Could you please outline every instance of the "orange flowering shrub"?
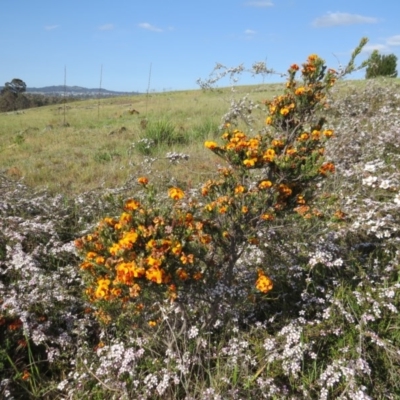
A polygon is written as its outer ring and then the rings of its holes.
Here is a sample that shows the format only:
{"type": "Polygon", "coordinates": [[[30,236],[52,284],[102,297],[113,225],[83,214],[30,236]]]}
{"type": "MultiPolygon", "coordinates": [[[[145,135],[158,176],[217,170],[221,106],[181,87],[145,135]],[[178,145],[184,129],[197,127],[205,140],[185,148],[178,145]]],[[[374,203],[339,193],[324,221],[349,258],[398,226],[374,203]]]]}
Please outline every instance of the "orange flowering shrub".
{"type": "MultiPolygon", "coordinates": [[[[323,60],[312,54],[302,66],[292,65],[289,70],[285,93],[265,103],[268,112],[265,129],[252,137],[226,123],[222,137],[223,145],[208,140],[204,146],[226,160],[229,166],[220,169],[216,178],[205,181],[200,190],[201,198],[190,197],[179,187],[168,188],[168,200],[155,203],[154,190],[144,176],[137,181],[149,195],[147,200],[128,199],[121,214],[118,218],[105,217],[91,233],[75,242],[83,255],[81,268],[87,284],[86,292],[89,300],[101,307],[114,303],[123,308],[133,303],[135,313],[163,298],[173,301],[184,294],[208,303],[210,312],[225,302],[243,307],[246,299],[264,295],[273,290],[273,281],[258,264],[250,271],[241,265],[241,256],[248,245],[258,246],[260,232],[289,211],[306,219],[322,216],[320,212],[311,207],[313,193],[312,182],[334,172],[334,164],[324,160],[324,142],[333,136],[333,131],[324,127],[325,119],[317,116],[317,111],[325,107],[326,93],[336,80],[336,71],[326,69],[323,60]],[[295,79],[299,70],[302,78],[301,83],[295,79]]],[[[154,318],[149,315],[148,326],[156,326],[154,318]]]]}

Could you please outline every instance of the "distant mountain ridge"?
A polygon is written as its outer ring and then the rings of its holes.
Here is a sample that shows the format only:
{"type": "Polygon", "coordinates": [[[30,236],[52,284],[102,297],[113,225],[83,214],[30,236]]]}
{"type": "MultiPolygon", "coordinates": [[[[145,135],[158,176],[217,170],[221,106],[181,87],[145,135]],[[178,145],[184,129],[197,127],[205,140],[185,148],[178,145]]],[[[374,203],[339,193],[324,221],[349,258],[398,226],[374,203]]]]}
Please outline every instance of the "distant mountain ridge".
{"type": "MultiPolygon", "coordinates": [[[[100,96],[114,96],[133,95],[137,95],[141,93],[137,92],[128,92],[113,91],[101,88],[88,88],[77,86],[52,85],[54,86],[49,86],[37,88],[33,87],[27,87],[26,93],[61,96],[64,96],[64,92],[66,96],[89,96],[93,97],[100,96]]],[[[0,90],[4,87],[0,86],[0,90]]]]}

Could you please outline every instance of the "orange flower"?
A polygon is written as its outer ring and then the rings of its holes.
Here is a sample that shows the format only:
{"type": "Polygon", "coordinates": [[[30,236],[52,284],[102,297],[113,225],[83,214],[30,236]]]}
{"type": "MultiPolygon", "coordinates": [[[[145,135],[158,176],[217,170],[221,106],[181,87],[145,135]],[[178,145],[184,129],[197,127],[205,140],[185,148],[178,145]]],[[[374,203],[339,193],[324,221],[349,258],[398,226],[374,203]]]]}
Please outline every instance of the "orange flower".
{"type": "Polygon", "coordinates": [[[322,175],[326,175],[327,172],[334,173],[335,171],[335,167],[333,163],[327,162],[320,167],[319,171],[322,175]]]}
{"type": "Polygon", "coordinates": [[[328,137],[328,138],[333,136],[333,130],[327,129],[329,130],[324,130],[323,134],[327,137],[328,137]]]}
{"type": "Polygon", "coordinates": [[[279,148],[284,146],[284,142],[283,141],[278,139],[273,139],[275,140],[272,140],[271,144],[273,147],[277,147],[279,148]]]}
{"type": "Polygon", "coordinates": [[[268,221],[266,220],[272,221],[274,218],[272,214],[271,214],[265,213],[267,214],[262,214],[260,218],[263,220],[268,221]]]}
{"type": "Polygon", "coordinates": [[[243,214],[249,213],[248,212],[249,210],[247,206],[242,206],[241,210],[243,214]]]}
{"type": "Polygon", "coordinates": [[[244,193],[245,189],[245,187],[241,185],[237,185],[239,186],[236,186],[235,191],[234,189],[235,194],[239,194],[244,193]]]}
{"type": "Polygon", "coordinates": [[[26,369],[23,373],[22,377],[20,378],[23,380],[28,380],[30,378],[30,374],[26,369]]]}
{"type": "Polygon", "coordinates": [[[294,71],[298,71],[299,70],[299,66],[296,64],[292,64],[290,67],[290,69],[294,71]]]}
{"type": "Polygon", "coordinates": [[[139,177],[138,179],[138,183],[144,185],[144,186],[148,184],[149,181],[147,177],[139,177]]]}
{"type": "Polygon", "coordinates": [[[188,273],[182,268],[179,268],[176,272],[179,278],[179,279],[184,281],[188,279],[189,277],[188,273]]]}
{"type": "Polygon", "coordinates": [[[216,142],[212,141],[206,141],[204,144],[205,147],[211,150],[213,150],[217,148],[218,146],[216,142]]]}
{"type": "Polygon", "coordinates": [[[256,282],[256,288],[263,293],[268,293],[269,291],[273,289],[273,284],[271,279],[267,276],[266,276],[262,270],[259,270],[258,273],[258,278],[256,282]]]}
{"type": "Polygon", "coordinates": [[[310,207],[305,205],[300,205],[302,206],[297,206],[299,207],[294,208],[294,212],[295,210],[299,215],[303,215],[307,213],[310,209],[310,207]]]}
{"type": "Polygon", "coordinates": [[[273,121],[272,117],[270,116],[268,116],[265,121],[266,125],[271,125],[273,121]]]}
{"type": "Polygon", "coordinates": [[[287,197],[291,195],[292,194],[292,190],[286,185],[284,184],[280,184],[278,188],[279,192],[284,196],[287,197]]]}
{"type": "Polygon", "coordinates": [[[158,324],[154,321],[149,321],[148,324],[150,327],[154,327],[158,324]]]}
{"type": "Polygon", "coordinates": [[[22,321],[20,319],[16,319],[16,320],[12,322],[8,325],[8,329],[12,331],[19,329],[21,326],[22,328],[22,321]]]}
{"type": "Polygon", "coordinates": [[[175,187],[173,187],[169,189],[168,192],[169,197],[176,201],[182,199],[185,195],[183,191],[179,188],[175,187]]]}

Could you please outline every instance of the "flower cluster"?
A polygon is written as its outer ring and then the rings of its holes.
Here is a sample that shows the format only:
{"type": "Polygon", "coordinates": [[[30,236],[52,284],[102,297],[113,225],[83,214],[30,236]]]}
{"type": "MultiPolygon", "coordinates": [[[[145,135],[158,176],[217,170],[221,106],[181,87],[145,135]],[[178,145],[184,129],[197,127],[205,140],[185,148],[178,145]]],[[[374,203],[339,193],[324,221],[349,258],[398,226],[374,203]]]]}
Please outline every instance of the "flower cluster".
{"type": "MultiPolygon", "coordinates": [[[[129,199],[124,203],[124,210],[118,218],[105,217],[93,232],[77,240],[75,245],[86,254],[80,267],[88,281],[87,295],[92,302],[104,300],[109,301],[118,301],[124,303],[137,300],[144,287],[164,287],[164,292],[172,300],[176,298],[178,287],[191,281],[200,281],[203,277],[202,263],[197,257],[205,252],[205,244],[209,243],[209,237],[204,230],[204,224],[196,220],[193,214],[194,206],[185,208],[180,201],[185,195],[184,191],[177,187],[172,187],[167,191],[172,202],[170,210],[144,206],[139,200],[129,199]]],[[[137,182],[149,189],[148,178],[140,177],[137,182]]]]}

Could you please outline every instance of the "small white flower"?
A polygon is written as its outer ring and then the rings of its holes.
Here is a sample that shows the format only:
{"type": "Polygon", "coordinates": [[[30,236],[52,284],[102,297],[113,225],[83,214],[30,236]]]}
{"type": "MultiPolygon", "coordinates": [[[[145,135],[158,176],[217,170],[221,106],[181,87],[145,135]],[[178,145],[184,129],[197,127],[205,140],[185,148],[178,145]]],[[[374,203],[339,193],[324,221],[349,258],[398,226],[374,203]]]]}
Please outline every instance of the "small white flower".
{"type": "Polygon", "coordinates": [[[363,179],[362,181],[363,185],[370,186],[372,186],[377,182],[378,178],[374,176],[370,176],[368,177],[363,179]]]}

